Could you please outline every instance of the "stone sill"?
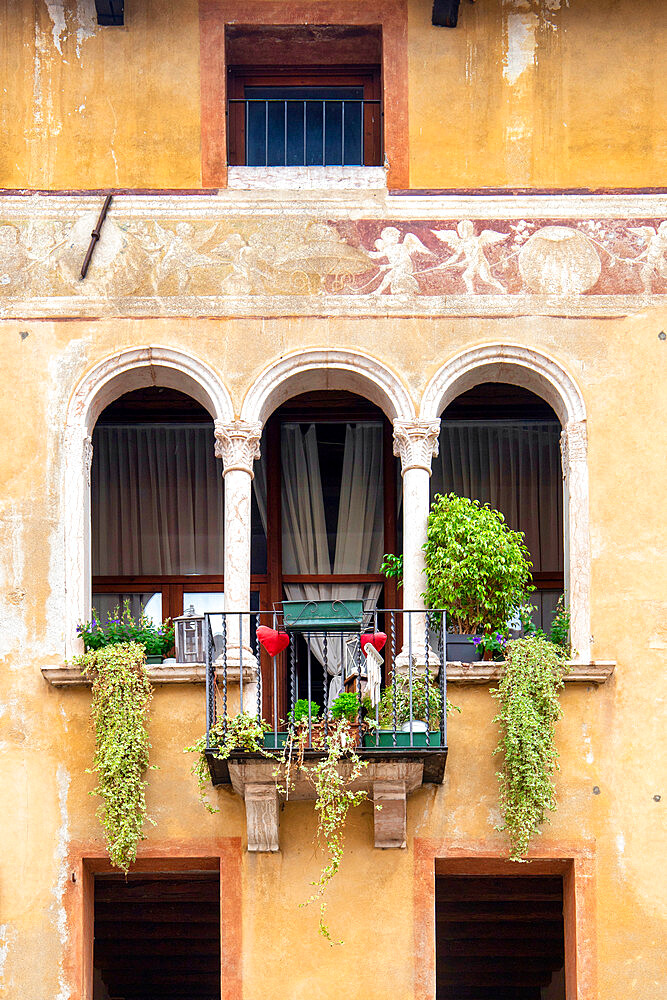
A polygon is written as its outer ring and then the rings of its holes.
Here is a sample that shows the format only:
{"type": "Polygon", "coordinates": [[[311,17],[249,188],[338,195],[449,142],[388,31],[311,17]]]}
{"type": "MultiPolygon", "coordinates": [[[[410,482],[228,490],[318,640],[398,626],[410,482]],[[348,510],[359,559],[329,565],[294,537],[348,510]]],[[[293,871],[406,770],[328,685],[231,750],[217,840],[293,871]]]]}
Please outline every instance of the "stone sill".
{"type": "MultiPolygon", "coordinates": [[[[491,661],[479,661],[474,663],[447,662],[447,684],[484,684],[497,682],[500,678],[503,664],[491,661]]],[[[186,664],[174,666],[148,665],[148,676],[153,684],[203,684],[205,680],[205,664],[186,664]]],[[[603,684],[613,675],[616,661],[595,661],[591,663],[580,663],[576,661],[570,661],[570,672],[565,678],[566,683],[603,684]]],[[[41,668],[42,676],[54,687],[89,686],[90,682],[81,676],[80,668],[74,666],[58,665],[41,668]]]]}
{"type": "Polygon", "coordinates": [[[247,167],[228,167],[228,188],[232,190],[322,190],[387,189],[386,174],[384,167],[339,166],[247,167]]]}

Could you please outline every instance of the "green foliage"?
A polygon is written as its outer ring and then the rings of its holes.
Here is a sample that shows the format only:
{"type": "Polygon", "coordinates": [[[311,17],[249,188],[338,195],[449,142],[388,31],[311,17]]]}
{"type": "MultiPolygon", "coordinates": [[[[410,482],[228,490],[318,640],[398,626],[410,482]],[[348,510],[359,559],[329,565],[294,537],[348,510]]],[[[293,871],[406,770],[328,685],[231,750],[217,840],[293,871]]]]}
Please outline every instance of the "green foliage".
{"type": "Polygon", "coordinates": [[[505,628],[492,631],[482,636],[475,636],[472,640],[474,644],[483,653],[490,652],[491,658],[495,661],[504,661],[506,648],[509,638],[509,630],[506,626],[505,628]]]}
{"type": "Polygon", "coordinates": [[[558,754],[554,740],[554,727],[561,714],[559,695],[567,668],[566,656],[562,649],[540,636],[535,635],[510,642],[507,647],[506,666],[498,688],[491,693],[500,703],[500,710],[494,721],[500,725],[500,741],[495,753],[502,753],[504,757],[502,770],[497,774],[500,787],[500,806],[504,821],[501,829],[506,830],[510,841],[510,858],[519,862],[526,853],[531,839],[545,819],[547,811],[554,811],[556,806],[553,776],[558,767],[558,754]]]}
{"type": "MultiPolygon", "coordinates": [[[[227,719],[227,725],[221,718],[212,726],[209,733],[209,744],[219,759],[226,759],[236,750],[260,753],[268,757],[273,756],[264,747],[263,741],[264,733],[270,730],[268,723],[258,721],[256,716],[244,712],[227,719]]],[[[203,806],[212,814],[220,811],[208,801],[207,795],[210,776],[206,754],[206,737],[202,736],[194,745],[185,748],[184,752],[196,753],[197,757],[192,766],[191,770],[197,781],[200,800],[203,806]]]]}
{"type": "Polygon", "coordinates": [[[428,607],[447,611],[449,632],[486,634],[503,627],[532,589],[530,556],[525,546],[523,533],[510,530],[501,513],[475,501],[452,494],[435,496],[429,515],[427,540],[425,544],[427,589],[424,595],[428,607]]]}
{"type": "Polygon", "coordinates": [[[543,638],[562,648],[569,655],[571,651],[569,635],[570,631],[570,611],[565,606],[563,594],[558,601],[554,618],[551,626],[549,638],[543,630],[536,627],[533,621],[532,615],[537,609],[529,603],[522,606],[518,609],[519,618],[525,635],[543,638]]]}
{"type": "Polygon", "coordinates": [[[317,891],[302,906],[320,900],[319,933],[332,944],[343,941],[334,942],[326,920],[326,902],[323,897],[331,881],[339,870],[344,851],[344,828],[349,810],[367,799],[366,791],[352,791],[350,787],[361,775],[366,765],[355,752],[353,739],[346,718],[339,718],[330,729],[326,755],[315,766],[305,769],[315,788],[316,796],[315,808],[318,818],[317,838],[325,843],[329,858],[317,880],[312,883],[317,891]],[[341,775],[339,765],[344,758],[347,763],[345,778],[341,775]]]}
{"type": "Polygon", "coordinates": [[[383,557],[383,561],[380,570],[387,578],[396,578],[398,587],[401,587],[403,583],[403,555],[395,555],[387,552],[383,557]]]}
{"type": "MultiPolygon", "coordinates": [[[[396,726],[399,728],[410,721],[410,690],[409,677],[404,674],[396,674],[394,685],[385,687],[382,693],[378,714],[378,725],[384,729],[394,729],[394,705],[396,710],[396,726]]],[[[425,677],[413,677],[412,686],[412,719],[428,722],[432,731],[439,730],[442,707],[442,698],[440,690],[436,682],[430,679],[428,683],[428,691],[425,677]]],[[[453,706],[447,701],[447,712],[451,711],[453,706]]]]}
{"type": "Polygon", "coordinates": [[[342,692],[333,703],[330,710],[332,718],[336,720],[345,719],[352,724],[356,720],[361,707],[357,693],[352,692],[342,692]]]}
{"type": "Polygon", "coordinates": [[[142,836],[146,812],[144,772],[148,766],[150,745],[147,730],[147,717],[152,695],[152,688],[146,672],[144,648],[137,643],[123,643],[106,646],[86,653],[75,661],[83,667],[83,674],[92,680],[92,715],[96,738],[94,769],[98,778],[98,785],[94,792],[103,799],[98,812],[106,837],[111,863],[126,872],[136,858],[137,845],[142,836]]]}
{"type": "Polygon", "coordinates": [[[309,713],[309,705],[311,721],[316,719],[319,715],[321,709],[317,703],[303,699],[298,699],[295,704],[293,712],[290,713],[290,718],[296,725],[303,720],[308,721],[309,713]]]}
{"type": "Polygon", "coordinates": [[[91,621],[77,626],[77,631],[83,640],[85,651],[100,649],[115,644],[138,643],[143,645],[148,656],[165,656],[174,646],[174,626],[168,618],[157,628],[142,611],[138,622],[133,618],[128,600],[125,600],[122,612],[118,606],[103,626],[99,614],[93,609],[91,621]]]}

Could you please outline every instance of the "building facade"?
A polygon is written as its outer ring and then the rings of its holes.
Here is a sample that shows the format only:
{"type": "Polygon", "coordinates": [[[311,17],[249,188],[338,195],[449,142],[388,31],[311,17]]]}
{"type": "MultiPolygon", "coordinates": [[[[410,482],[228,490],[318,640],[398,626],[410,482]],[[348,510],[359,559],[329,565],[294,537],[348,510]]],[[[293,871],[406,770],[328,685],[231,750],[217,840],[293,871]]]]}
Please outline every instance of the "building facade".
{"type": "MultiPolygon", "coordinates": [[[[3,343],[0,676],[0,997],[69,1000],[300,997],[432,1000],[640,1000],[664,993],[664,711],[659,686],[667,648],[664,495],[667,269],[666,100],[660,60],[667,37],[665,9],[647,0],[484,0],[429,4],[424,0],[195,2],[4,1],[1,13],[0,320],[3,343]],[[429,778],[426,758],[398,754],[369,778],[369,798],[348,816],[344,862],[329,895],[328,919],[340,948],[317,936],[317,907],[300,908],[322,866],[313,802],[278,800],[265,772],[230,776],[209,793],[219,812],[203,811],[184,749],[206,728],[205,665],[200,663],[154,665],[147,826],[129,882],[112,873],[96,813],[89,691],[72,659],[81,651],[77,625],[125,600],[161,616],[226,611],[228,624],[214,651],[233,710],[241,698],[271,721],[293,701],[288,654],[273,666],[257,646],[254,626],[282,600],[364,599],[371,608],[396,610],[384,663],[425,662],[438,678],[438,648],[423,636],[423,551],[430,499],[443,489],[490,501],[525,535],[534,565],[536,615],[547,630],[561,592],[570,606],[572,654],[559,727],[558,809],[531,848],[531,865],[512,864],[499,822],[493,663],[447,664],[448,695],[462,710],[450,718],[440,773],[429,778]],[[404,554],[403,589],[379,572],[384,552],[404,554]]],[[[327,700],[346,657],[302,640],[291,674],[305,694],[304,662],[318,663],[317,698],[327,700]]]]}

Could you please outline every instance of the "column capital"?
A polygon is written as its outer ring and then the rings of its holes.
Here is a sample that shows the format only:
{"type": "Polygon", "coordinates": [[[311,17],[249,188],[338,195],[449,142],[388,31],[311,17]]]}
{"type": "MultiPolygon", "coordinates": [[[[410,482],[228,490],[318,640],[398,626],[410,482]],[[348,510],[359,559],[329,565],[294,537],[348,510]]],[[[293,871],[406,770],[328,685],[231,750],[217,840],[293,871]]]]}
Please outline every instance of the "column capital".
{"type": "Polygon", "coordinates": [[[229,423],[215,422],[215,455],[223,460],[223,477],[230,471],[238,470],[243,471],[253,478],[253,462],[260,457],[260,442],[262,427],[261,422],[249,422],[237,420],[229,423]]]}
{"type": "Polygon", "coordinates": [[[431,474],[431,459],[438,455],[439,443],[440,420],[415,420],[411,421],[397,419],[393,420],[393,435],[394,441],[393,454],[401,459],[402,474],[411,469],[416,468],[422,469],[431,474]]]}
{"type": "Polygon", "coordinates": [[[564,476],[569,467],[573,462],[586,461],[587,457],[587,426],[585,420],[568,422],[562,431],[561,436],[561,453],[564,476]]]}

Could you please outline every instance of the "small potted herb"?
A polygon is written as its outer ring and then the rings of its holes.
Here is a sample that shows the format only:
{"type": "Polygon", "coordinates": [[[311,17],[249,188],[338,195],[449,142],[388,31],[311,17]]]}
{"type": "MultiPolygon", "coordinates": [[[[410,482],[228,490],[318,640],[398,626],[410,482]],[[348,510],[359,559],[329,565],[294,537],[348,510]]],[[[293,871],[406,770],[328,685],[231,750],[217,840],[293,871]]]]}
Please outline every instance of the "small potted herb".
{"type": "Polygon", "coordinates": [[[158,665],[174,646],[174,627],[169,618],[157,626],[146,616],[142,610],[138,621],[134,619],[130,607],[129,600],[125,600],[122,611],[117,606],[103,625],[100,615],[93,609],[91,621],[77,626],[77,633],[83,639],[85,652],[116,644],[135,643],[143,646],[146,652],[146,663],[158,665]]]}
{"type": "MultiPolygon", "coordinates": [[[[319,717],[321,709],[316,702],[305,699],[298,699],[288,717],[286,725],[297,727],[302,727],[308,732],[309,712],[310,707],[310,719],[311,733],[314,739],[319,735],[321,728],[319,717]]],[[[275,730],[269,729],[264,733],[264,747],[271,749],[278,749],[286,745],[290,733],[286,730],[280,731],[276,734],[275,730]]]]}

